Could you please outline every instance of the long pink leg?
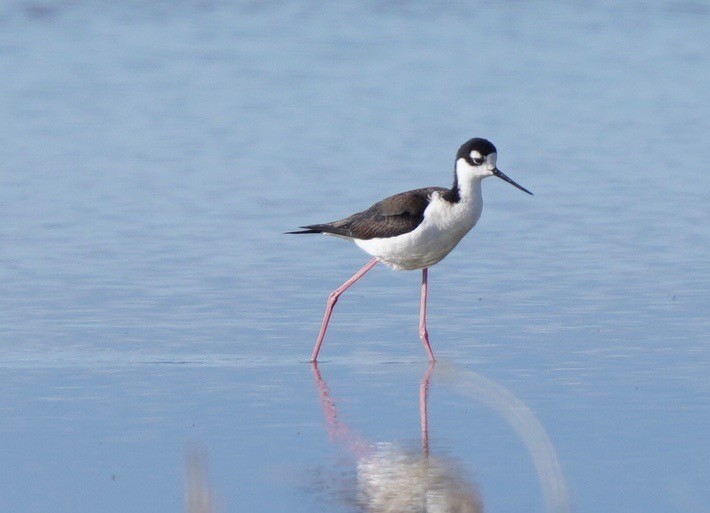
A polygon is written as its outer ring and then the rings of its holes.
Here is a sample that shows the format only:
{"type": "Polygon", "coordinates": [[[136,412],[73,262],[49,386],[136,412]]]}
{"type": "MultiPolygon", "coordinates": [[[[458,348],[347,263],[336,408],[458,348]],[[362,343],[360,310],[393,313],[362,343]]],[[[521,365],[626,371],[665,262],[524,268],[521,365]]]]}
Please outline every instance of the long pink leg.
{"type": "Polygon", "coordinates": [[[310,362],[316,362],[329,322],[333,309],[338,300],[339,296],[378,263],[378,258],[373,258],[349,279],[330,294],[326,303],[325,313],[322,322],[321,327],[311,357],[310,362]]]}
{"type": "Polygon", "coordinates": [[[428,332],[426,326],[426,307],[427,295],[428,273],[428,269],[425,267],[422,271],[422,279],[421,292],[420,311],[419,334],[422,341],[430,362],[435,362],[435,358],[428,339],[428,332]]]}

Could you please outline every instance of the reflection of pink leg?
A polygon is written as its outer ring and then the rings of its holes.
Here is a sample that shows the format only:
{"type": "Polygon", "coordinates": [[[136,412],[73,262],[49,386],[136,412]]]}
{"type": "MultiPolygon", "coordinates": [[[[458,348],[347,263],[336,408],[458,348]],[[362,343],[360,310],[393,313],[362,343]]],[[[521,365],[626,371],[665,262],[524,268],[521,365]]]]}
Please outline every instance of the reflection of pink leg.
{"type": "Polygon", "coordinates": [[[428,273],[428,269],[425,267],[422,271],[422,279],[421,292],[420,311],[419,334],[422,341],[430,362],[434,362],[435,358],[430,345],[426,325],[426,309],[427,293],[428,273]]]}
{"type": "Polygon", "coordinates": [[[378,258],[374,258],[358,271],[349,279],[329,295],[326,305],[325,313],[322,322],[321,327],[311,357],[310,362],[316,362],[329,322],[333,309],[338,300],[339,296],[378,263],[378,258]]]}
{"type": "Polygon", "coordinates": [[[321,406],[324,414],[331,443],[339,443],[343,445],[353,454],[358,458],[365,457],[370,451],[369,444],[350,431],[347,425],[339,421],[335,404],[329,393],[327,384],[322,378],[321,374],[318,368],[317,362],[312,362],[312,370],[319,394],[321,406]]]}
{"type": "Polygon", "coordinates": [[[428,392],[430,383],[430,379],[434,369],[434,362],[430,362],[429,366],[420,384],[419,397],[420,418],[421,430],[422,448],[424,456],[428,456],[429,452],[428,425],[428,416],[427,412],[428,392]]]}

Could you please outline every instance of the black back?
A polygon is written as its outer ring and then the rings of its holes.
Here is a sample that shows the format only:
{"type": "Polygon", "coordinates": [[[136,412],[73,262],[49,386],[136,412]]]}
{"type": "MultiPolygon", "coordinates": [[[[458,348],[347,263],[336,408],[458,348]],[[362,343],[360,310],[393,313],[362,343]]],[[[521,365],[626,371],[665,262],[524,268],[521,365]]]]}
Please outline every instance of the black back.
{"type": "Polygon", "coordinates": [[[386,198],[376,203],[366,210],[352,215],[344,219],[329,223],[304,226],[305,230],[286,233],[327,233],[364,240],[375,238],[381,238],[394,237],[412,231],[422,222],[424,212],[430,201],[431,194],[436,191],[446,193],[448,189],[437,187],[429,187],[403,192],[386,198]]]}

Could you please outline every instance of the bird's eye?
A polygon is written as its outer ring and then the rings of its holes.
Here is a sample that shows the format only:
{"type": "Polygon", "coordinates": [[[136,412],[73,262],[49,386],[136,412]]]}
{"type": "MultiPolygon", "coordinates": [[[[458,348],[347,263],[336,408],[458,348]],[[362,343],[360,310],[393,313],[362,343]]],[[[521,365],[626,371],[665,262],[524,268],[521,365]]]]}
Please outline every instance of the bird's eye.
{"type": "Polygon", "coordinates": [[[482,165],[485,160],[484,158],[480,157],[474,157],[476,158],[472,158],[472,163],[475,165],[482,165]]]}

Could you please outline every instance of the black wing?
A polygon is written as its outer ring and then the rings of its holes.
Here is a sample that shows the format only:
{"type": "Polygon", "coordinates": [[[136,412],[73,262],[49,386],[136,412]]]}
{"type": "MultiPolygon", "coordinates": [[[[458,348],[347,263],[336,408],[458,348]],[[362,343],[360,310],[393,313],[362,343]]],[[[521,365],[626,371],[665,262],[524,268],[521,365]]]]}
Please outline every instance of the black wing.
{"type": "Polygon", "coordinates": [[[337,235],[365,240],[375,238],[384,238],[397,236],[414,230],[422,221],[424,212],[430,201],[431,194],[436,191],[445,193],[447,189],[439,187],[427,187],[397,194],[384,199],[364,211],[352,215],[344,219],[328,223],[303,226],[304,230],[291,232],[286,232],[293,234],[316,233],[329,233],[337,235]]]}

